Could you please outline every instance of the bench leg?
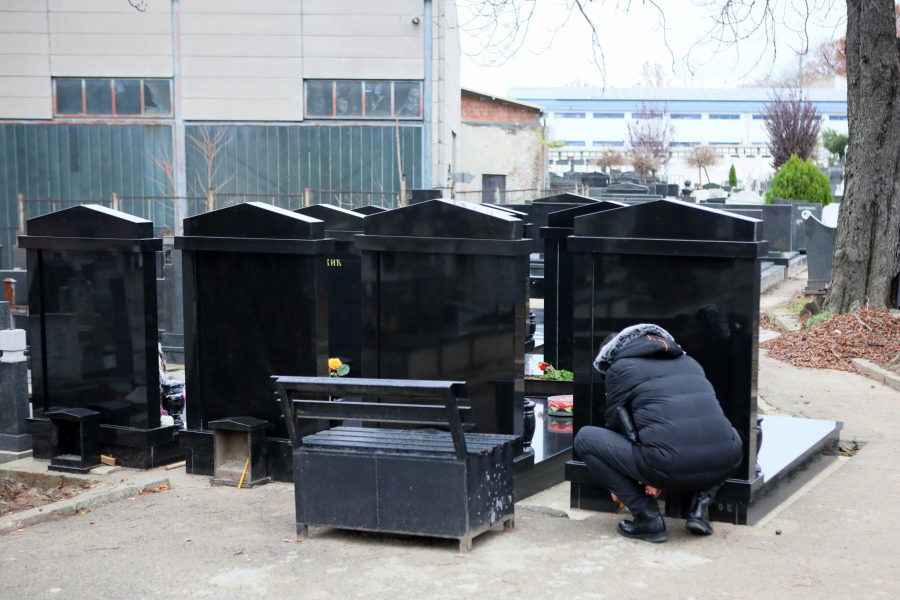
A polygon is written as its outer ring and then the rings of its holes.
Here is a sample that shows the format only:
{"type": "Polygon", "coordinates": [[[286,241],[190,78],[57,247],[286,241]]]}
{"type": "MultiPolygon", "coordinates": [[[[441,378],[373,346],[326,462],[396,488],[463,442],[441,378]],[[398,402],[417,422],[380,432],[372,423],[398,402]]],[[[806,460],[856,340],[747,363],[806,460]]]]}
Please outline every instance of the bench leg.
{"type": "Polygon", "coordinates": [[[309,533],[308,526],[297,522],[296,528],[297,526],[297,540],[308,539],[309,533]]]}
{"type": "Polygon", "coordinates": [[[471,551],[472,547],[472,537],[465,537],[463,538],[459,538],[459,550],[460,554],[465,554],[471,551]]]}
{"type": "Polygon", "coordinates": [[[505,531],[514,530],[515,528],[515,519],[514,515],[513,515],[503,522],[503,527],[505,531]]]}

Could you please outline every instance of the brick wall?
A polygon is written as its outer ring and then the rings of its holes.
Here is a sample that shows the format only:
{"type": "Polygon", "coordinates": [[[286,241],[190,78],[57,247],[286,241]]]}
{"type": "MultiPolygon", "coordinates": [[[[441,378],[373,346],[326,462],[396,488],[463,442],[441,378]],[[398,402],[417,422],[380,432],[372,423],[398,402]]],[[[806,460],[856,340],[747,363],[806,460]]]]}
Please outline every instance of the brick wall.
{"type": "Polygon", "coordinates": [[[461,122],[487,122],[510,123],[535,123],[540,121],[541,111],[509,102],[473,94],[462,91],[461,122]]]}

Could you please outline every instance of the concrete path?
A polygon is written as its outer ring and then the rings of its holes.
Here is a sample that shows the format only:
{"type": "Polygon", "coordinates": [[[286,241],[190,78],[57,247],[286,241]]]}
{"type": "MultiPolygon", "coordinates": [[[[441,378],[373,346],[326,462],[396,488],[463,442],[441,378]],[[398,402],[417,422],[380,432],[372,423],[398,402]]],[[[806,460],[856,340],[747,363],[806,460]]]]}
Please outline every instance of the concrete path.
{"type": "MultiPolygon", "coordinates": [[[[567,484],[521,502],[517,508],[517,533],[495,531],[476,539],[472,554],[458,555],[456,542],[314,529],[310,541],[294,543],[293,486],[273,484],[250,490],[208,487],[207,479],[187,476],[182,468],[167,472],[173,490],[116,502],[82,515],[38,525],[0,537],[0,598],[146,598],[150,597],[269,598],[506,598],[549,599],[634,598],[746,598],[751,599],[900,598],[900,392],[853,373],[799,369],[764,357],[760,358],[759,392],[771,410],[798,417],[844,420],[844,440],[863,445],[858,454],[813,483],[805,494],[795,497],[766,527],[741,527],[718,524],[712,538],[691,537],[679,521],[669,520],[670,540],[661,546],[627,540],[614,533],[621,516],[567,511],[567,484]]],[[[119,478],[137,475],[125,469],[114,475],[119,478]]]]}

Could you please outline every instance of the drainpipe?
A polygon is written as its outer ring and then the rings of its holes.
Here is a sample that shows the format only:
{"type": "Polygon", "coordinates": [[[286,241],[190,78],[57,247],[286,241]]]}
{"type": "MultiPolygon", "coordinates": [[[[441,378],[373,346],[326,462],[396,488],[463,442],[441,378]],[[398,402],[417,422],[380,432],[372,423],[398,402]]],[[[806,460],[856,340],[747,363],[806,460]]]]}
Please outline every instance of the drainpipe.
{"type": "Polygon", "coordinates": [[[433,130],[432,117],[433,109],[432,105],[433,89],[433,13],[432,0],[424,0],[424,80],[423,107],[424,117],[422,141],[423,149],[422,186],[425,190],[433,188],[432,173],[432,144],[433,130]]]}
{"type": "Polygon", "coordinates": [[[176,198],[174,202],[175,213],[174,218],[174,226],[176,235],[181,235],[183,222],[186,215],[186,206],[185,139],[185,127],[182,109],[181,49],[180,26],[180,0],[172,0],[173,61],[173,88],[174,130],[173,175],[176,198]]]}

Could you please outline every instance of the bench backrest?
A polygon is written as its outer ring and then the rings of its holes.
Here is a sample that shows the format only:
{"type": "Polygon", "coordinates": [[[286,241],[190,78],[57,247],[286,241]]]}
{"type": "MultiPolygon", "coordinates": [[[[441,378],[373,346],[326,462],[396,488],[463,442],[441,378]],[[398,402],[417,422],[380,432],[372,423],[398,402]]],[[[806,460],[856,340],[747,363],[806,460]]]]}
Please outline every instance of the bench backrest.
{"type": "Polygon", "coordinates": [[[459,407],[459,401],[469,399],[464,382],[374,379],[274,376],[292,446],[296,449],[302,446],[302,437],[296,429],[296,418],[370,421],[424,425],[447,426],[451,433],[457,458],[465,459],[467,452],[460,411],[468,411],[470,407],[459,407]],[[388,397],[427,401],[441,401],[441,404],[406,404],[345,401],[335,402],[316,399],[324,396],[371,398],[388,397]]]}

